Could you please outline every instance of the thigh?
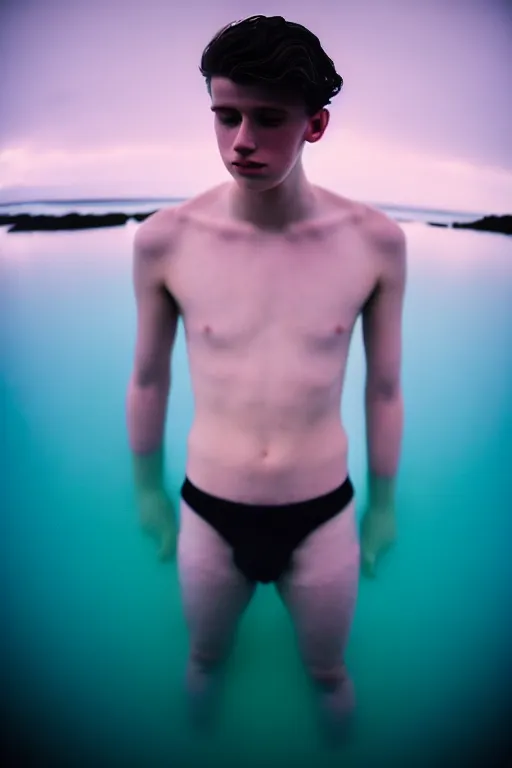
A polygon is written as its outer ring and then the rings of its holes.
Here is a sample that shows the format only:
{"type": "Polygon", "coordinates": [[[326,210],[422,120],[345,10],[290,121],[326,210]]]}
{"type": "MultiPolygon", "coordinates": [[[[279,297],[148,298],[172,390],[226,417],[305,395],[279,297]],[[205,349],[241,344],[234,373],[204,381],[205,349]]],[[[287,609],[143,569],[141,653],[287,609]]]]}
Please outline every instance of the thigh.
{"type": "Polygon", "coordinates": [[[353,618],[357,597],[359,578],[359,540],[354,499],[341,513],[316,529],[295,551],[292,570],[278,582],[277,588],[291,616],[294,625],[301,654],[307,666],[312,670],[330,670],[342,662],[353,618]]]}
{"type": "Polygon", "coordinates": [[[248,581],[233,564],[231,548],[213,528],[181,500],[180,511],[180,527],[178,541],[178,572],[183,608],[190,637],[191,652],[200,657],[216,659],[226,654],[233,639],[238,621],[254,593],[255,585],[248,581]]]}

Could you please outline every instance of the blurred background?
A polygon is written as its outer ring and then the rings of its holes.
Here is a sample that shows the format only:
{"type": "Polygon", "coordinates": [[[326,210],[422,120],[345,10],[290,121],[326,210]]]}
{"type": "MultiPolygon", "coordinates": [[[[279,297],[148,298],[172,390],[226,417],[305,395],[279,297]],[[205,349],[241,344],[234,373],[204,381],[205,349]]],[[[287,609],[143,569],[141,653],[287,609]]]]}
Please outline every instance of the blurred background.
{"type": "Polygon", "coordinates": [[[218,158],[207,92],[198,68],[203,47],[226,22],[255,14],[282,15],[313,29],[345,81],[341,94],[332,101],[331,123],[323,141],[305,151],[306,170],[335,190],[367,201],[461,211],[509,213],[512,197],[512,68],[509,63],[512,40],[512,4],[506,0],[347,0],[321,0],[317,2],[224,0],[218,3],[117,0],[3,0],[0,12],[1,81],[0,102],[0,202],[38,198],[190,196],[224,179],[226,172],[218,158]]]}

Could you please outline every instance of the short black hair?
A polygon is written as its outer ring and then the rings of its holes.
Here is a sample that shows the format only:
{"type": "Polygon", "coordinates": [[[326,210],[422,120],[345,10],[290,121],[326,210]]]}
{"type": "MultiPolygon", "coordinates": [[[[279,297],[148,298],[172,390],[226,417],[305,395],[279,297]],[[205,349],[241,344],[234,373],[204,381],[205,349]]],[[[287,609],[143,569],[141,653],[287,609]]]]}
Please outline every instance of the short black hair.
{"type": "Polygon", "coordinates": [[[256,15],[227,25],[218,32],[203,51],[200,70],[206,81],[208,91],[211,96],[211,79],[216,76],[228,78],[239,85],[257,85],[285,92],[302,98],[305,103],[307,115],[312,116],[328,104],[342,90],[343,78],[337,73],[333,62],[324,51],[318,38],[304,26],[286,20],[280,16],[267,17],[263,15],[256,15]]]}

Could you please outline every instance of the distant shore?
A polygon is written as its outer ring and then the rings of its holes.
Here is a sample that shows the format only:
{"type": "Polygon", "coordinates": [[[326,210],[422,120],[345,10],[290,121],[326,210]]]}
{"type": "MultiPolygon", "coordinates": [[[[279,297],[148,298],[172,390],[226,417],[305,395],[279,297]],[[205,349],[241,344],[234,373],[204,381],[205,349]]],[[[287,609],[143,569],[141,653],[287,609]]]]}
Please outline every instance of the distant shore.
{"type": "MultiPolygon", "coordinates": [[[[64,231],[124,226],[129,220],[141,222],[157,211],[129,214],[120,213],[96,214],[86,214],[70,213],[62,216],[25,214],[7,215],[0,215],[0,227],[8,227],[8,233],[25,232],[64,231]]],[[[460,229],[469,229],[508,235],[512,235],[512,215],[497,216],[491,215],[469,222],[448,224],[444,223],[426,222],[430,226],[460,229]]]]}

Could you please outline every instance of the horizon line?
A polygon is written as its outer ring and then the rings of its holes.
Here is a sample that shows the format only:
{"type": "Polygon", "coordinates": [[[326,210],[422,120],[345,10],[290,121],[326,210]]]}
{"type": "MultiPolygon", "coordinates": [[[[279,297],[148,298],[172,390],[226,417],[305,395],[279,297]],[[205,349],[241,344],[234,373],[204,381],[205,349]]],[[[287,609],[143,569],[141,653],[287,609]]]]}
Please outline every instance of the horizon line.
{"type": "MultiPolygon", "coordinates": [[[[72,198],[38,199],[13,201],[7,202],[0,202],[0,207],[19,205],[42,204],[50,204],[73,203],[79,204],[90,203],[116,203],[155,202],[159,201],[178,202],[188,200],[191,196],[168,197],[166,196],[149,196],[144,197],[72,198]]],[[[366,201],[366,204],[379,208],[393,208],[397,210],[424,212],[434,212],[448,214],[461,214],[475,216],[510,215],[506,214],[485,213],[481,211],[457,210],[445,208],[436,208],[424,206],[419,206],[414,204],[408,205],[401,203],[366,201]]]]}

